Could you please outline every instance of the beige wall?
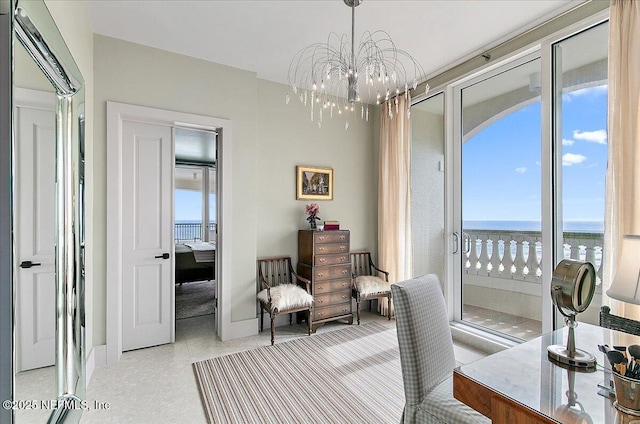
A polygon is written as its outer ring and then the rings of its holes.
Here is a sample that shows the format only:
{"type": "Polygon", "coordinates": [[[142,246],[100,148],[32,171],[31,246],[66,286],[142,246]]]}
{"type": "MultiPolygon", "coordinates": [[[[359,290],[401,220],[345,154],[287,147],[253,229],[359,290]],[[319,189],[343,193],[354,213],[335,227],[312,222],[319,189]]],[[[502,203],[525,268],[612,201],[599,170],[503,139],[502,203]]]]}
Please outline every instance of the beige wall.
{"type": "Polygon", "coordinates": [[[309,121],[308,111],[293,98],[289,105],[285,104],[286,86],[257,79],[254,73],[98,35],[94,36],[95,95],[95,159],[94,166],[95,246],[94,345],[104,344],[106,340],[106,236],[106,101],[112,101],[229,119],[233,125],[232,156],[233,201],[232,290],[231,320],[235,321],[256,318],[256,302],[255,261],[258,256],[289,254],[297,257],[296,230],[305,226],[303,207],[307,202],[295,200],[295,166],[299,164],[329,166],[334,168],[335,188],[333,202],[320,202],[322,219],[338,219],[353,232],[353,248],[374,248],[377,216],[375,206],[377,179],[377,160],[373,143],[375,120],[365,123],[354,120],[348,131],[344,131],[344,122],[327,121],[321,130],[309,121]]]}
{"type": "Polygon", "coordinates": [[[342,228],[351,230],[351,250],[367,249],[376,251],[377,233],[377,156],[373,148],[373,120],[366,122],[358,117],[349,120],[349,127],[346,131],[344,117],[325,120],[320,128],[310,120],[310,111],[293,95],[288,106],[284,99],[290,91],[288,86],[259,79],[258,88],[258,102],[260,112],[258,116],[258,174],[257,207],[258,211],[257,246],[257,256],[291,255],[295,263],[297,259],[297,229],[308,228],[304,206],[312,202],[318,203],[320,210],[318,216],[323,220],[339,220],[342,228]],[[334,168],[334,201],[296,200],[295,165],[308,165],[334,168]]]}

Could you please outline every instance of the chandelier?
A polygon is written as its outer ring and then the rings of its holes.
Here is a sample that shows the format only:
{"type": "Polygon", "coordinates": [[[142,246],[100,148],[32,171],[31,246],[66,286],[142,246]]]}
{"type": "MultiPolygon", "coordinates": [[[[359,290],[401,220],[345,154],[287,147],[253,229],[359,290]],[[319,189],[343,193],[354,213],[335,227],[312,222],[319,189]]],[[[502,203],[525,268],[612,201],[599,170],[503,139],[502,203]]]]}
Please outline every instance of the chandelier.
{"type": "MultiPolygon", "coordinates": [[[[416,89],[420,79],[424,77],[424,70],[416,60],[405,51],[397,48],[386,31],[380,30],[374,32],[364,31],[359,46],[355,46],[355,9],[364,0],[344,0],[345,4],[351,8],[351,36],[350,41],[344,33],[340,38],[334,31],[330,33],[326,43],[315,43],[304,48],[295,55],[289,67],[288,79],[294,93],[305,106],[310,106],[310,117],[320,128],[325,116],[346,115],[345,130],[349,127],[349,116],[358,115],[363,119],[369,121],[369,103],[380,104],[387,100],[386,111],[390,118],[399,112],[398,97],[401,93],[408,99],[409,89],[416,89]]],[[[287,94],[285,101],[289,103],[291,95],[287,94]]],[[[405,102],[409,116],[409,102],[405,102]]],[[[425,93],[430,89],[427,83],[425,93]]]]}

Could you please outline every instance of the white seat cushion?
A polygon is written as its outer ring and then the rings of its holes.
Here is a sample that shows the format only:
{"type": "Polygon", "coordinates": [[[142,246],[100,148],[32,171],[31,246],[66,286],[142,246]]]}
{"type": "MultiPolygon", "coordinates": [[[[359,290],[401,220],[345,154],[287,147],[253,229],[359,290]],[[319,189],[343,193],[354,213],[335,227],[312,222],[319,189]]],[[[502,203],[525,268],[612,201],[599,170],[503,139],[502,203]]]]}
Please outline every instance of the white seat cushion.
{"type": "MultiPolygon", "coordinates": [[[[300,307],[311,306],[313,303],[313,296],[297,285],[289,284],[281,284],[270,289],[272,303],[271,304],[271,309],[275,312],[298,308],[300,307]]],[[[267,290],[265,289],[260,291],[257,296],[258,300],[264,303],[268,303],[268,297],[267,290]]]]}
{"type": "Polygon", "coordinates": [[[385,281],[379,277],[373,276],[358,276],[355,280],[356,289],[360,294],[362,296],[367,296],[373,294],[381,293],[385,293],[390,291],[390,283],[385,281]]]}

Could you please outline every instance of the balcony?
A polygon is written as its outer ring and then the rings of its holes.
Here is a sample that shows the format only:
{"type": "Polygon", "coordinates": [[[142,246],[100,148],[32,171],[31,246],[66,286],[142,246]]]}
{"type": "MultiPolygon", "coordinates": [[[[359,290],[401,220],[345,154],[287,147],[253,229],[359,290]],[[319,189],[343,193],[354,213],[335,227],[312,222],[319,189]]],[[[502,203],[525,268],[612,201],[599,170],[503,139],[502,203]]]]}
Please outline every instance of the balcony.
{"type": "MultiPolygon", "coordinates": [[[[541,280],[540,282],[542,252],[541,233],[533,231],[467,230],[470,241],[470,246],[464,266],[463,320],[475,324],[490,328],[526,340],[534,338],[541,334],[541,280]]],[[[588,310],[581,314],[579,320],[597,325],[602,291],[601,285],[602,273],[603,233],[564,232],[563,236],[564,258],[587,260],[595,265],[598,286],[591,305],[588,310]]]]}
{"type": "MultiPolygon", "coordinates": [[[[176,244],[187,242],[196,242],[204,240],[202,228],[204,224],[200,223],[174,223],[174,239],[176,244]]],[[[209,236],[208,240],[215,240],[216,238],[217,223],[210,223],[208,227],[209,236]]]]}

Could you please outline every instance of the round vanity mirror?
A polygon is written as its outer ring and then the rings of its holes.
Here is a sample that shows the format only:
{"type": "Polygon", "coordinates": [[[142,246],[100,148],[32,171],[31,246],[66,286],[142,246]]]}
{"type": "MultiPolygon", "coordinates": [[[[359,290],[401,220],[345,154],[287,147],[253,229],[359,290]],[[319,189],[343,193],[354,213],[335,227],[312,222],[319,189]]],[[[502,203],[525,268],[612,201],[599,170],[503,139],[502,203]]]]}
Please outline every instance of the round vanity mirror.
{"type": "Polygon", "coordinates": [[[567,345],[554,345],[548,346],[548,354],[551,359],[570,366],[584,368],[595,368],[596,361],[594,356],[589,353],[575,347],[575,330],[576,325],[575,316],[587,309],[594,295],[596,283],[596,276],[595,269],[591,263],[587,262],[569,259],[564,259],[558,264],[553,273],[551,284],[551,296],[554,304],[565,318],[568,329],[568,336],[567,345]]]}
{"type": "Polygon", "coordinates": [[[594,295],[596,283],[596,274],[592,263],[566,259],[560,262],[554,271],[551,284],[551,292],[553,301],[563,315],[568,318],[582,312],[587,309],[594,295]]]}

